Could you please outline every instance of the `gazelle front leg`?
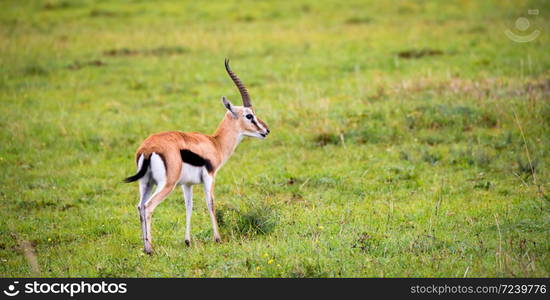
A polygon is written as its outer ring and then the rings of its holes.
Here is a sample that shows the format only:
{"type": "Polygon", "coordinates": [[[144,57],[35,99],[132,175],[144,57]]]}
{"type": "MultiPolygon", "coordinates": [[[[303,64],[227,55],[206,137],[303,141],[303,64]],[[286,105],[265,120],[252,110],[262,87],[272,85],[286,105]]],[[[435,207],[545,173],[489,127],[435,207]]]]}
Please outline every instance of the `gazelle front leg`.
{"type": "Polygon", "coordinates": [[[183,184],[182,187],[185,202],[186,210],[186,221],[185,242],[188,247],[189,247],[191,238],[190,239],[190,234],[191,218],[193,206],[193,201],[192,197],[193,197],[192,185],[189,185],[183,184]]]}
{"type": "Polygon", "coordinates": [[[221,241],[220,236],[218,231],[218,227],[215,213],[214,202],[214,177],[209,174],[205,174],[203,178],[205,198],[207,206],[210,216],[212,224],[214,239],[217,243],[221,241]]]}

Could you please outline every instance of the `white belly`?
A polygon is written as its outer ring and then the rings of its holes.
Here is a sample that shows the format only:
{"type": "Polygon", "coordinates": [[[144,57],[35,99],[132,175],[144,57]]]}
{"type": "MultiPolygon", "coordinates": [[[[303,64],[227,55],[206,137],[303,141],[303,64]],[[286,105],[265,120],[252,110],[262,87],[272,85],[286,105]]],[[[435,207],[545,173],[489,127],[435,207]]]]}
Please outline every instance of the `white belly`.
{"type": "Polygon", "coordinates": [[[207,171],[205,167],[198,167],[185,163],[183,163],[179,181],[178,180],[178,184],[184,184],[189,185],[202,184],[203,182],[203,177],[207,171]]]}

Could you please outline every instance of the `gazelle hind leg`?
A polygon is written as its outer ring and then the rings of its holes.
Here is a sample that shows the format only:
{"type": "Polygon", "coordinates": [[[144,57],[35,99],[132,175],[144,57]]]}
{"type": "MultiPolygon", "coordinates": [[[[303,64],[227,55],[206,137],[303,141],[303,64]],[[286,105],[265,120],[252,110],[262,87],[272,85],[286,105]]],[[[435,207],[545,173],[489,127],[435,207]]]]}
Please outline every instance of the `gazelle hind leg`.
{"type": "Polygon", "coordinates": [[[175,185],[169,185],[164,183],[160,183],[157,188],[154,194],[144,205],[144,219],[146,224],[145,229],[146,229],[146,233],[144,241],[144,250],[147,254],[151,254],[153,252],[151,243],[152,239],[151,227],[152,219],[152,214],[154,210],[170,193],[173,189],[175,185]]]}
{"type": "Polygon", "coordinates": [[[146,234],[144,241],[144,252],[151,255],[153,251],[151,244],[152,238],[151,226],[152,214],[155,209],[173,190],[178,180],[181,169],[181,162],[175,158],[166,157],[166,165],[173,167],[169,168],[165,168],[165,164],[162,159],[158,154],[154,153],[151,156],[151,163],[152,177],[157,183],[157,189],[151,198],[144,203],[144,214],[146,234]]]}
{"type": "Polygon", "coordinates": [[[140,196],[140,201],[137,206],[138,212],[140,219],[141,226],[142,232],[142,239],[145,241],[147,234],[147,229],[145,219],[145,203],[150,199],[153,188],[153,184],[148,175],[144,176],[146,177],[141,178],[139,182],[140,196]]]}
{"type": "Polygon", "coordinates": [[[208,174],[203,175],[204,188],[205,198],[209,214],[211,219],[214,237],[215,242],[220,242],[221,240],[218,230],[218,226],[215,213],[214,200],[214,177],[208,174]]]}
{"type": "MultiPolygon", "coordinates": [[[[146,201],[148,201],[151,195],[153,184],[151,176],[151,171],[147,169],[145,176],[139,179],[139,186],[140,198],[139,202],[137,206],[138,214],[140,218],[141,227],[142,231],[142,239],[145,240],[146,234],[146,227],[144,209],[144,205],[146,201]]],[[[144,157],[145,156],[141,155],[138,160],[137,169],[140,170],[143,163],[144,157]]]]}
{"type": "Polygon", "coordinates": [[[188,247],[190,244],[191,237],[190,236],[190,232],[191,220],[193,205],[193,196],[192,185],[183,184],[182,187],[185,202],[186,210],[186,221],[185,242],[188,247]]]}

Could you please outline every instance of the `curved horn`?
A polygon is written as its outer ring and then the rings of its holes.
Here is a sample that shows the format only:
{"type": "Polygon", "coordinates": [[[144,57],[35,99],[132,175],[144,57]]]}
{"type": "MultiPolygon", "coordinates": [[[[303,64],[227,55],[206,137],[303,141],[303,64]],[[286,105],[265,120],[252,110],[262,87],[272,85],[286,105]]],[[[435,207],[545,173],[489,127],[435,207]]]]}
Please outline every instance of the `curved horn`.
{"type": "Polygon", "coordinates": [[[243,104],[246,107],[251,107],[250,99],[246,88],[237,75],[233,73],[229,65],[229,59],[225,58],[225,67],[228,74],[231,78],[239,90],[240,93],[242,98],[243,104]]]}

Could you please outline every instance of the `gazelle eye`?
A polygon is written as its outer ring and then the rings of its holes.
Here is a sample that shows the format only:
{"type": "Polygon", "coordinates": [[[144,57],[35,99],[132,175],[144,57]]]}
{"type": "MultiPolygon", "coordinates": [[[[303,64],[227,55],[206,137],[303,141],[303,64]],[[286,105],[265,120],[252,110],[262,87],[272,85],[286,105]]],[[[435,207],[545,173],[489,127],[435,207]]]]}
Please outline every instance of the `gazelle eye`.
{"type": "Polygon", "coordinates": [[[247,114],[245,117],[250,120],[253,118],[252,114],[247,114]]]}

